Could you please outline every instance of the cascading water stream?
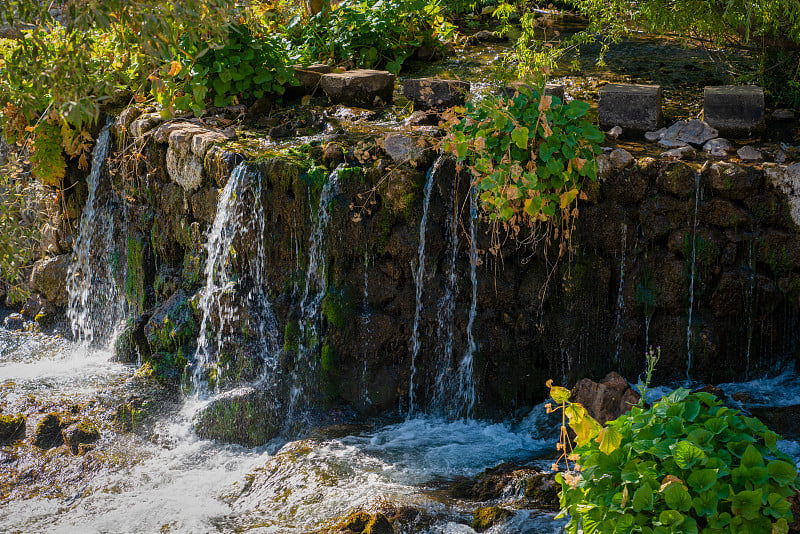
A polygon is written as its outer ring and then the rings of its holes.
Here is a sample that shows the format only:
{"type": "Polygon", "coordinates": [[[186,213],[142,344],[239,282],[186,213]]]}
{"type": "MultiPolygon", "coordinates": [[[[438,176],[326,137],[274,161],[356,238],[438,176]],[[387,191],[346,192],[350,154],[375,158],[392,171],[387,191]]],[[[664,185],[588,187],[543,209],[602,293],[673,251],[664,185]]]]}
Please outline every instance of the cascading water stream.
{"type": "Polygon", "coordinates": [[[626,224],[622,222],[621,227],[621,247],[620,274],[617,299],[615,326],[614,331],[615,353],[614,360],[618,365],[620,360],[622,331],[624,326],[623,322],[624,312],[624,300],[623,295],[625,272],[625,265],[627,242],[627,232],[628,228],[626,224]]]}
{"type": "Polygon", "coordinates": [[[690,276],[689,301],[687,327],[687,368],[686,375],[688,380],[691,380],[692,352],[692,319],[694,296],[694,291],[696,264],[696,247],[698,210],[700,195],[700,173],[696,173],[695,178],[696,182],[695,203],[692,233],[692,254],[690,276]]]}
{"type": "Polygon", "coordinates": [[[319,314],[322,302],[327,292],[327,271],[325,257],[325,241],[330,215],[329,203],[337,193],[338,179],[342,166],[338,166],[328,177],[323,185],[310,239],[309,254],[309,262],[303,296],[300,305],[300,318],[298,324],[299,337],[297,358],[292,371],[292,387],[290,393],[289,415],[293,414],[298,402],[313,389],[316,364],[315,351],[319,344],[319,314]]]}
{"type": "Polygon", "coordinates": [[[754,330],[753,321],[755,294],[754,288],[755,282],[755,272],[756,267],[753,261],[753,242],[751,238],[748,242],[748,261],[747,282],[745,290],[745,307],[747,335],[746,348],[746,373],[745,378],[750,378],[751,350],[754,330]]]}
{"type": "Polygon", "coordinates": [[[440,155],[428,171],[424,190],[423,213],[420,225],[418,255],[418,260],[415,274],[416,300],[415,313],[412,331],[411,343],[411,370],[409,388],[409,405],[408,416],[413,415],[415,408],[415,397],[414,384],[416,372],[416,360],[420,349],[419,328],[423,303],[425,260],[425,238],[430,200],[433,188],[435,175],[445,158],[440,155]]]}
{"type": "Polygon", "coordinates": [[[455,305],[458,289],[457,285],[458,279],[456,267],[456,261],[458,241],[456,209],[456,200],[454,194],[454,213],[448,218],[449,226],[448,276],[444,294],[438,304],[437,320],[439,341],[438,371],[434,386],[434,393],[432,408],[435,413],[445,413],[452,399],[450,389],[451,376],[453,361],[453,346],[455,305]]]}
{"type": "Polygon", "coordinates": [[[124,304],[120,298],[115,276],[117,268],[121,262],[115,246],[114,234],[117,226],[117,204],[112,191],[103,181],[110,149],[110,124],[101,129],[92,154],[91,172],[87,178],[88,196],[82,213],[78,237],[74,250],[73,260],[67,275],[68,308],[67,315],[75,341],[87,345],[105,344],[113,340],[113,331],[124,312],[124,304]]]}
{"type": "MultiPolygon", "coordinates": [[[[371,330],[370,326],[371,320],[369,305],[368,268],[370,264],[370,257],[368,252],[365,252],[364,259],[363,294],[361,319],[363,324],[363,328],[365,345],[371,336],[371,330]]],[[[372,404],[367,386],[368,380],[367,358],[365,356],[362,377],[363,390],[362,393],[362,400],[367,404],[372,404]]]]}
{"type": "MultiPolygon", "coordinates": [[[[253,234],[256,238],[246,239],[252,247],[252,252],[243,267],[244,271],[239,278],[249,281],[250,288],[243,300],[246,304],[247,316],[250,330],[263,365],[260,381],[264,381],[277,362],[277,350],[279,337],[276,319],[267,295],[264,277],[265,255],[263,240],[265,229],[265,215],[259,198],[262,187],[260,173],[250,172],[245,164],[241,162],[232,172],[218,199],[216,214],[206,244],[207,257],[204,270],[205,282],[199,305],[202,314],[195,358],[195,368],[192,378],[193,388],[196,394],[201,396],[207,392],[207,375],[212,370],[219,377],[219,355],[234,337],[241,337],[241,332],[235,332],[242,313],[241,300],[236,296],[237,284],[232,262],[237,254],[234,241],[253,234]],[[254,198],[250,199],[247,193],[248,187],[254,198]]],[[[219,390],[219,380],[214,387],[219,390]]]]}
{"type": "Polygon", "coordinates": [[[474,355],[477,348],[473,332],[477,309],[477,267],[478,261],[477,238],[477,188],[472,187],[470,194],[470,277],[472,290],[471,301],[467,330],[467,348],[458,367],[458,390],[455,396],[456,402],[455,411],[458,417],[469,417],[474,407],[476,399],[476,391],[473,370],[474,355]]]}

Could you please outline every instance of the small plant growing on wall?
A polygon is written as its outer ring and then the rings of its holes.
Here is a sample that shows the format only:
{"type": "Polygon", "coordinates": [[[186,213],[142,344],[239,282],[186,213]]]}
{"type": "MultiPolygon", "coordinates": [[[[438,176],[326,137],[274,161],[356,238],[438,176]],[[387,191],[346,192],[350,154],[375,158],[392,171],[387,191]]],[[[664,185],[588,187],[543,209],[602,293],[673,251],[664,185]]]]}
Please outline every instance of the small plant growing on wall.
{"type": "MultiPolygon", "coordinates": [[[[787,533],[792,516],[787,498],[795,492],[799,481],[795,464],[775,446],[779,437],[758,420],[727,407],[709,393],[677,389],[646,409],[644,399],[627,413],[602,427],[589,416],[584,407],[569,401],[569,390],[548,383],[552,398],[558,405],[550,411],[562,410],[563,422],[559,448],[562,458],[575,463],[555,476],[562,487],[560,498],[561,516],[568,516],[567,533],[644,534],[787,533]],[[574,450],[567,435],[566,424],[576,433],[574,450]]],[[[648,369],[655,364],[649,357],[648,369]]]]}
{"type": "Polygon", "coordinates": [[[596,181],[598,168],[594,157],[601,152],[599,145],[605,137],[587,118],[590,104],[577,100],[565,104],[557,97],[542,95],[536,90],[522,87],[512,99],[487,97],[476,105],[468,103],[466,116],[461,119],[452,118],[452,126],[443,147],[457,158],[458,163],[470,169],[482,208],[497,229],[503,223],[515,236],[523,226],[537,227],[541,222],[553,231],[554,240],[562,236],[559,257],[564,253],[578,212],[576,203],[586,180],[596,181]]]}

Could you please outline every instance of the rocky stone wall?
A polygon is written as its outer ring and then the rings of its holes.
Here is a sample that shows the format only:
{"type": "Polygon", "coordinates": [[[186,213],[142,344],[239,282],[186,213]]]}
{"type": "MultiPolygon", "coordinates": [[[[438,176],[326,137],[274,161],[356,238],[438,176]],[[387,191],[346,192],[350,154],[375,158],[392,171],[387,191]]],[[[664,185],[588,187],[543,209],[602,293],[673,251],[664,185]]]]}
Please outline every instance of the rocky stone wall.
{"type": "MultiPolygon", "coordinates": [[[[719,382],[751,376],[797,355],[800,283],[800,242],[795,217],[800,166],[711,162],[702,166],[669,159],[639,158],[619,149],[601,157],[601,180],[587,186],[569,259],[554,262],[555,255],[525,230],[516,238],[499,237],[501,245],[494,255],[488,223],[480,220],[475,363],[480,414],[503,415],[544,398],[547,378],[571,385],[584,376],[600,378],[613,369],[633,380],[642,371],[646,344],[662,347],[657,379],[719,382]]],[[[194,354],[200,317],[197,307],[206,257],[205,240],[215,215],[217,198],[236,162],[246,159],[262,180],[239,193],[261,204],[266,215],[264,235],[246,233],[234,242],[234,273],[252,258],[253,244],[260,240],[266,252],[263,277],[277,320],[281,350],[272,386],[286,399],[302,339],[298,324],[309,255],[309,241],[324,176],[343,162],[326,235],[327,294],[322,299],[318,339],[313,340],[314,373],[312,403],[322,406],[349,405],[369,415],[406,407],[411,379],[411,339],[416,303],[415,276],[426,174],[436,156],[430,133],[360,134],[357,141],[297,147],[290,154],[256,153],[241,142],[224,144],[232,134],[197,122],[173,121],[162,125],[155,115],[122,114],[117,127],[117,142],[123,156],[113,180],[125,197],[127,234],[120,257],[125,257],[125,291],[131,317],[117,348],[120,359],[143,358],[161,379],[178,381],[194,354]]],[[[466,349],[470,294],[468,181],[449,160],[438,168],[429,207],[415,394],[421,406],[430,405],[439,376],[451,377],[466,349]],[[456,236],[454,314],[448,322],[444,297],[451,286],[451,243],[456,236]],[[448,324],[452,324],[452,350],[446,350],[448,324]]],[[[230,325],[232,346],[220,356],[221,368],[214,381],[227,388],[253,380],[262,370],[256,329],[245,305],[249,288],[258,281],[242,273],[229,296],[239,322],[230,325]]],[[[48,279],[42,268],[35,270],[37,284],[48,279]]],[[[38,291],[47,296],[57,289],[43,286],[38,291]]]]}

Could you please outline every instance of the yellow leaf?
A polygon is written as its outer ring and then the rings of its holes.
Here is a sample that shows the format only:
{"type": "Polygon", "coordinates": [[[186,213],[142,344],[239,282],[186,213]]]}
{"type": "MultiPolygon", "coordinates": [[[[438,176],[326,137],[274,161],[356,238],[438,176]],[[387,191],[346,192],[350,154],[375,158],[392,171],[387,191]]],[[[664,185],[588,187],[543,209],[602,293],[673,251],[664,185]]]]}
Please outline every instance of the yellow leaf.
{"type": "Polygon", "coordinates": [[[571,393],[568,389],[558,386],[550,386],[550,396],[556,403],[561,404],[569,400],[571,393]]]}
{"type": "Polygon", "coordinates": [[[579,446],[589,442],[594,436],[596,436],[599,430],[599,426],[594,420],[587,416],[583,418],[580,422],[574,424],[570,420],[570,426],[576,434],[576,442],[579,446]]]}
{"type": "Polygon", "coordinates": [[[613,427],[604,427],[599,432],[596,441],[598,442],[600,451],[606,454],[610,454],[620,446],[622,438],[622,434],[613,427]]]}
{"type": "Polygon", "coordinates": [[[308,106],[310,103],[312,99],[311,95],[306,95],[302,97],[301,101],[301,105],[306,106],[308,106]]]}
{"type": "Polygon", "coordinates": [[[168,74],[171,77],[175,77],[181,70],[181,64],[177,61],[172,61],[168,74]]]}
{"type": "Polygon", "coordinates": [[[560,208],[563,209],[573,202],[578,195],[580,190],[573,189],[565,192],[560,195],[560,208]]]}

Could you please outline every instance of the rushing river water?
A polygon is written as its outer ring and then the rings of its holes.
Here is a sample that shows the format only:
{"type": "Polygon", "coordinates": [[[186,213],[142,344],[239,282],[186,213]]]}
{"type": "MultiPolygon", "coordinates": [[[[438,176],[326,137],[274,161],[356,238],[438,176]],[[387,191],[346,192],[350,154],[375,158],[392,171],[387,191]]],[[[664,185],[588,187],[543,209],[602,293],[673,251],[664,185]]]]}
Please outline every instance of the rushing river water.
{"type": "MultiPolygon", "coordinates": [[[[191,429],[191,418],[203,403],[189,398],[176,410],[161,417],[148,438],[113,431],[109,421],[96,420],[104,436],[96,450],[83,457],[70,455],[63,447],[43,451],[23,445],[5,447],[0,458],[0,478],[10,475],[9,465],[14,463],[15,475],[3,498],[0,532],[198,532],[304,532],[322,528],[349,511],[388,502],[424,509],[430,516],[425,532],[468,532],[474,505],[450,499],[435,490],[456,476],[473,475],[504,461],[525,462],[552,449],[552,438],[541,431],[540,410],[520,422],[452,421],[421,417],[383,426],[332,429],[298,441],[274,441],[262,448],[249,449],[197,438],[191,429]]],[[[51,407],[90,406],[121,401],[126,391],[121,385],[134,374],[132,367],[110,362],[108,351],[89,352],[50,335],[0,332],[3,347],[0,362],[0,384],[4,412],[23,411],[28,402],[51,407]]],[[[552,514],[524,511],[497,532],[559,532],[559,523],[552,521],[552,514]]]]}
{"type": "MultiPolygon", "coordinates": [[[[198,438],[191,429],[191,417],[203,404],[192,398],[175,404],[175,409],[160,416],[149,436],[114,431],[109,421],[103,419],[101,405],[122,402],[135,369],[109,361],[109,352],[88,352],[52,335],[0,332],[0,388],[3,412],[25,411],[29,403],[50,407],[81,406],[82,414],[95,417],[103,435],[97,449],[84,456],[73,456],[63,447],[43,451],[26,445],[6,446],[0,454],[0,481],[7,477],[0,489],[3,511],[0,517],[0,532],[104,533],[309,532],[322,529],[351,510],[377,508],[386,503],[426,511],[426,521],[421,532],[440,533],[474,532],[469,526],[476,504],[449,498],[440,488],[455,477],[473,475],[505,461],[525,463],[553,449],[553,426],[539,406],[520,421],[495,422],[421,417],[384,425],[324,429],[309,437],[293,441],[274,441],[261,448],[250,449],[198,438]]],[[[800,386],[793,370],[771,378],[721,386],[727,393],[746,392],[759,402],[779,406],[800,402],[800,386]]],[[[521,509],[510,521],[494,527],[490,532],[559,532],[562,524],[549,513],[521,509]]],[[[781,448],[798,458],[800,444],[784,440],[781,448]]]]}

